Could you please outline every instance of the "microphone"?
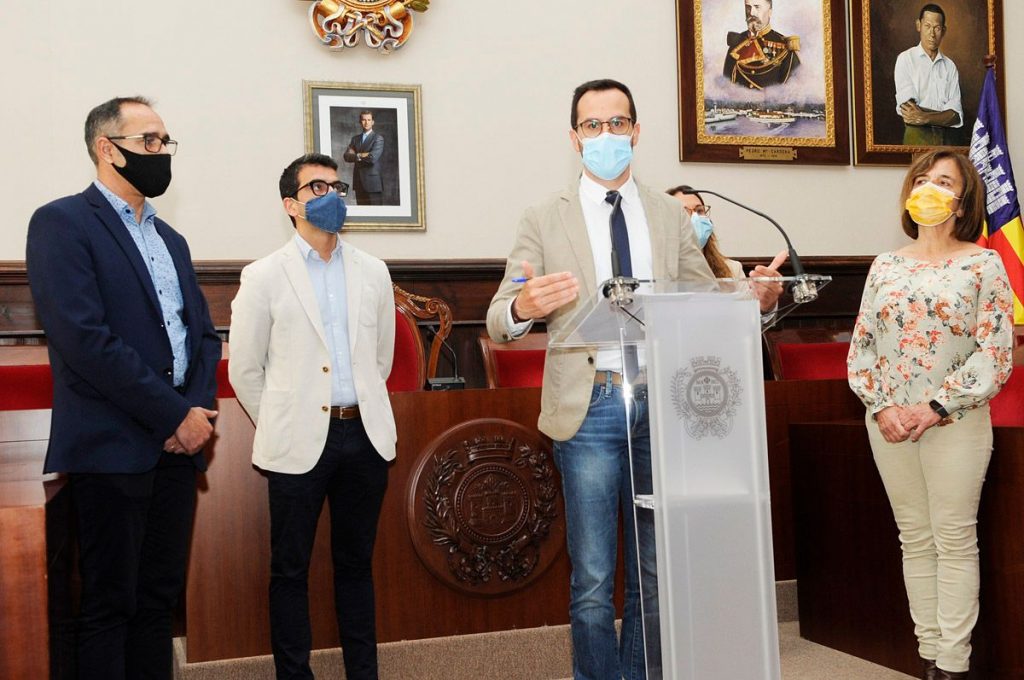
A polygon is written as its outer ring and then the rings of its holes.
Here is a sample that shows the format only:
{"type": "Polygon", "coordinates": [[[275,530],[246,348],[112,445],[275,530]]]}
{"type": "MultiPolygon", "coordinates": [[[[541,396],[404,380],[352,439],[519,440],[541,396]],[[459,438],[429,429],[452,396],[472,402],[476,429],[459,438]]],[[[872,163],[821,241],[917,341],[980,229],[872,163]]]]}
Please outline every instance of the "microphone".
{"type": "Polygon", "coordinates": [[[792,285],[791,290],[795,302],[802,304],[815,300],[818,296],[817,284],[811,280],[804,269],[799,257],[788,236],[779,223],[766,214],[712,190],[700,189],[692,189],[685,193],[713,195],[763,218],[771,223],[782,235],[785,241],[796,280],[792,285]]]}
{"type": "Polygon", "coordinates": [[[615,248],[614,225],[614,218],[621,205],[622,195],[617,193],[615,197],[609,219],[609,231],[611,246],[611,266],[612,278],[602,284],[602,292],[605,298],[609,299],[612,305],[621,308],[632,304],[634,298],[633,293],[639,287],[639,282],[634,278],[621,276],[618,254],[615,248]]]}
{"type": "MultiPolygon", "coordinates": [[[[458,360],[456,352],[446,340],[441,340],[442,347],[450,353],[451,357],[450,361],[453,369],[453,376],[441,378],[436,377],[428,379],[428,388],[433,391],[442,391],[461,390],[465,388],[465,378],[459,377],[458,360]]],[[[432,325],[426,326],[434,338],[439,337],[440,323],[436,328],[432,325]]]]}

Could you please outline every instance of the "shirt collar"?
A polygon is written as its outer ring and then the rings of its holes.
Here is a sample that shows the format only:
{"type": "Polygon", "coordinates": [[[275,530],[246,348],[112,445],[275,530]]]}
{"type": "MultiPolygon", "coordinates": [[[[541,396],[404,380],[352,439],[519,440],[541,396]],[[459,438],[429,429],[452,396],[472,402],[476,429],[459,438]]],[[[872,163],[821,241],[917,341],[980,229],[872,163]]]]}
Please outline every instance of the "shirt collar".
{"type": "Polygon", "coordinates": [[[933,63],[938,63],[938,62],[946,59],[943,53],[938,49],[935,60],[933,62],[920,43],[914,47],[913,49],[914,55],[919,58],[924,58],[933,63]]]}
{"type": "MultiPolygon", "coordinates": [[[[135,218],[135,214],[128,203],[105,186],[100,180],[96,179],[93,184],[109,202],[119,216],[130,215],[133,221],[135,218]]],[[[156,216],[156,209],[148,201],[144,201],[142,216],[138,223],[141,224],[156,216]]]]}
{"type": "MultiPolygon", "coordinates": [[[[581,198],[590,202],[600,204],[605,203],[606,195],[609,190],[596,182],[584,173],[581,173],[580,188],[580,194],[581,198]]],[[[627,180],[618,190],[622,197],[623,202],[628,203],[638,200],[639,196],[638,188],[631,171],[630,176],[627,180]]]]}
{"type": "MultiPolygon", "coordinates": [[[[314,258],[322,262],[322,259],[317,251],[296,231],[293,238],[297,245],[304,260],[308,261],[314,258]]],[[[331,260],[340,255],[343,243],[341,239],[336,237],[336,244],[331,254],[331,260]]]]}

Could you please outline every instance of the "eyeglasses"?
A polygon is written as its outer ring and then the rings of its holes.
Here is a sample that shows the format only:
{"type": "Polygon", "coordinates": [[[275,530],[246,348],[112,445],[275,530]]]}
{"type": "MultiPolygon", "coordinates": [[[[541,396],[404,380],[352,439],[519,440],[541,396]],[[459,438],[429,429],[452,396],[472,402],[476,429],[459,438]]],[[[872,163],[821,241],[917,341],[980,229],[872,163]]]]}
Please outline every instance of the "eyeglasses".
{"type": "Polygon", "coordinates": [[[706,205],[697,206],[693,208],[684,207],[688,215],[692,217],[695,214],[706,217],[710,215],[711,211],[711,206],[704,204],[706,205]]]}
{"type": "Polygon", "coordinates": [[[161,138],[155,135],[149,134],[136,134],[138,135],[118,136],[110,136],[106,139],[113,140],[123,140],[142,139],[146,151],[152,153],[159,153],[162,148],[166,147],[168,154],[173,156],[176,153],[178,142],[167,137],[161,138]]]}
{"type": "Polygon", "coordinates": [[[321,197],[327,195],[330,190],[333,190],[341,196],[346,196],[350,185],[342,181],[328,182],[323,180],[315,179],[299,187],[293,196],[297,196],[303,189],[308,187],[316,197],[321,197]]]}
{"type": "Polygon", "coordinates": [[[594,119],[589,119],[579,122],[577,126],[578,131],[585,137],[590,138],[599,136],[603,131],[606,125],[611,134],[620,135],[628,135],[632,130],[634,122],[630,117],[614,117],[606,121],[594,119]]]}

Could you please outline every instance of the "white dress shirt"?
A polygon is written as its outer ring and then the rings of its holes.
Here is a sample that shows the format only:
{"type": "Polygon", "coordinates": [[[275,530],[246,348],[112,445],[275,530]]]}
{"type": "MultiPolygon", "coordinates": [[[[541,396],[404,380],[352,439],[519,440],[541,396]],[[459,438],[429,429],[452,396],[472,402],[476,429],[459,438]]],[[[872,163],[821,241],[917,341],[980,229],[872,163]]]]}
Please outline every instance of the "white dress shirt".
{"type": "Polygon", "coordinates": [[[896,106],[898,114],[901,105],[913,98],[921,108],[940,112],[950,110],[957,112],[960,121],[949,127],[959,128],[963,126],[964,120],[958,71],[954,63],[939,51],[933,61],[919,43],[897,56],[894,72],[896,91],[896,106]]]}

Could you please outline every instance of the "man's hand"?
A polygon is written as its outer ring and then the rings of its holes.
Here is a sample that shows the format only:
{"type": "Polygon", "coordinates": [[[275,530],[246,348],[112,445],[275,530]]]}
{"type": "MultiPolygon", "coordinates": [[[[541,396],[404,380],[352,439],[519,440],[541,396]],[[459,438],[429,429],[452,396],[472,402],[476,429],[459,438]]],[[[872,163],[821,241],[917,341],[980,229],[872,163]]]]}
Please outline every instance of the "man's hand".
{"type": "Polygon", "coordinates": [[[559,272],[534,278],[534,271],[529,262],[523,260],[522,265],[524,276],[527,280],[513,302],[512,308],[513,314],[517,319],[524,320],[542,318],[552,311],[574,300],[578,295],[579,285],[575,277],[569,272],[559,272]]]}
{"type": "Polygon", "coordinates": [[[358,159],[362,160],[369,156],[369,152],[360,152],[356,154],[358,159]]]}
{"type": "Polygon", "coordinates": [[[165,449],[172,439],[176,439],[180,451],[170,450],[174,453],[183,453],[187,455],[193,455],[203,448],[212,435],[213,427],[209,420],[217,416],[219,412],[197,407],[192,407],[176,430],[174,435],[165,444],[165,449]]]}
{"type": "Polygon", "coordinates": [[[907,431],[912,442],[917,442],[926,430],[941,421],[941,417],[926,403],[922,403],[902,408],[900,412],[900,421],[905,430],[907,431]]]}
{"type": "Polygon", "coordinates": [[[927,124],[927,116],[924,110],[921,109],[914,100],[909,100],[900,106],[901,115],[906,124],[919,126],[927,124]]]}
{"type": "Polygon", "coordinates": [[[890,443],[899,443],[904,441],[911,435],[902,423],[901,413],[905,408],[897,406],[890,406],[877,413],[875,418],[881,432],[886,441],[890,443]]]}
{"type": "MultiPolygon", "coordinates": [[[[754,282],[753,287],[760,304],[760,312],[767,313],[774,309],[783,291],[783,287],[780,283],[754,282]]],[[[775,278],[782,277],[778,270],[788,257],[788,250],[781,250],[767,267],[758,264],[751,272],[751,277],[762,277],[775,278]]]]}
{"type": "Polygon", "coordinates": [[[929,125],[945,127],[952,127],[960,122],[960,115],[955,110],[937,111],[920,107],[914,100],[910,100],[899,107],[905,124],[921,126],[929,125]]]}

